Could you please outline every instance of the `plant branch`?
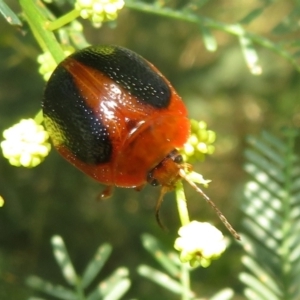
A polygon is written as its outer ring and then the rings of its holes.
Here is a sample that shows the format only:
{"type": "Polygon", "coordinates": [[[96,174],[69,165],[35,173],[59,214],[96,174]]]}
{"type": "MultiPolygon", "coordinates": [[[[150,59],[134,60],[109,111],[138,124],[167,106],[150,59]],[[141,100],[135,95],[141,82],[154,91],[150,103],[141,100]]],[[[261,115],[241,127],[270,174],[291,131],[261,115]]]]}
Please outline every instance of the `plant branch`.
{"type": "Polygon", "coordinates": [[[198,24],[200,26],[208,27],[212,29],[217,29],[240,38],[245,38],[249,39],[253,42],[270,50],[278,54],[284,58],[288,61],[300,72],[300,66],[291,54],[279,45],[274,43],[268,39],[254,33],[250,32],[246,30],[239,24],[228,24],[214,20],[210,18],[198,15],[192,12],[188,11],[177,11],[170,8],[139,2],[132,0],[126,0],[125,4],[128,8],[137,10],[148,13],[156,14],[162,16],[180,20],[198,24]]]}
{"type": "Polygon", "coordinates": [[[36,1],[28,0],[20,0],[20,4],[23,10],[26,19],[37,41],[44,52],[49,51],[53,57],[56,62],[58,63],[63,60],[65,56],[63,51],[54,34],[45,27],[48,21],[47,19],[41,12],[38,8],[39,5],[44,5],[39,2],[37,6],[36,1]]]}

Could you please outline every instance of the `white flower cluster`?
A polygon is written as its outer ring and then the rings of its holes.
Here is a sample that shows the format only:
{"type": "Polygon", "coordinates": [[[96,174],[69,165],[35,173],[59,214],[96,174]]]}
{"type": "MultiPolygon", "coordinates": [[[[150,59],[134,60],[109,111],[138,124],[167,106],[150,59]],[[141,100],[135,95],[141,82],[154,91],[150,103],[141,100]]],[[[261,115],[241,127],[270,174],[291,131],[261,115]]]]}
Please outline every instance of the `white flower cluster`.
{"type": "Polygon", "coordinates": [[[124,0],[77,0],[75,4],[75,9],[79,11],[80,15],[83,19],[88,19],[92,22],[95,27],[101,27],[102,23],[106,21],[111,21],[116,19],[118,15],[118,11],[122,9],[124,5],[124,0]]]}
{"type": "Polygon", "coordinates": [[[193,268],[200,265],[203,267],[208,267],[213,259],[217,259],[226,249],[226,244],[223,235],[217,228],[206,222],[201,222],[193,221],[188,224],[180,228],[178,232],[179,236],[175,241],[174,248],[180,252],[180,259],[182,263],[188,262],[193,268]]]}
{"type": "Polygon", "coordinates": [[[5,139],[0,143],[4,157],[8,159],[10,164],[15,166],[34,167],[40,164],[48,154],[50,152],[51,146],[48,140],[49,136],[47,132],[42,125],[37,124],[33,119],[22,119],[20,122],[11,127],[7,129],[3,132],[3,136],[5,139]]]}

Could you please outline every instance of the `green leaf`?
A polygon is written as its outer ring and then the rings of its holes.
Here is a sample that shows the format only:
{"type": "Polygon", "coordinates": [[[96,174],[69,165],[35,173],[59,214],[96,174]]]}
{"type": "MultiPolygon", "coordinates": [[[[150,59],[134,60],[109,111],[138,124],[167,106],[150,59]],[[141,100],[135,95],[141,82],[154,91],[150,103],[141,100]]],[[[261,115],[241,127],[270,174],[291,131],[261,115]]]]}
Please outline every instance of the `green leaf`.
{"type": "Polygon", "coordinates": [[[178,266],[174,263],[174,260],[167,255],[166,254],[162,246],[156,238],[151,235],[147,234],[143,234],[142,237],[142,241],[144,248],[150,252],[150,253],[160,264],[169,274],[175,277],[179,275],[180,274],[180,270],[178,266]]]}
{"type": "Polygon", "coordinates": [[[202,33],[203,41],[205,46],[208,51],[213,52],[217,50],[217,42],[215,38],[212,34],[210,29],[209,28],[205,26],[200,23],[200,28],[202,33]]]}
{"type": "Polygon", "coordinates": [[[131,283],[129,279],[124,279],[120,281],[114,286],[114,288],[102,299],[105,300],[117,300],[119,299],[129,290],[131,283]]]}
{"type": "Polygon", "coordinates": [[[262,72],[262,68],[259,63],[259,60],[258,55],[254,47],[251,39],[245,35],[240,35],[239,40],[242,50],[246,63],[250,71],[253,75],[260,75],[262,72]]]}
{"type": "Polygon", "coordinates": [[[269,174],[277,181],[282,181],[283,177],[283,175],[279,168],[273,168],[273,164],[266,158],[264,158],[258,153],[252,149],[247,149],[245,152],[245,156],[249,162],[253,165],[259,166],[259,168],[265,171],[269,170],[269,174]]]}
{"type": "Polygon", "coordinates": [[[78,298],[76,294],[71,290],[65,288],[65,287],[53,285],[53,284],[38,277],[34,276],[30,276],[26,281],[27,285],[35,289],[45,293],[52,296],[65,300],[77,300],[78,298]]]}
{"type": "MultiPolygon", "coordinates": [[[[110,299],[108,295],[111,295],[111,297],[120,297],[124,294],[126,293],[130,286],[130,282],[128,278],[129,272],[127,268],[118,268],[111,276],[107,278],[103,281],[88,295],[87,300],[110,299]]],[[[114,299],[120,299],[118,298],[111,298],[114,299]]]]}
{"type": "Polygon", "coordinates": [[[109,244],[105,244],[101,246],[100,246],[96,252],[93,259],[90,261],[83,274],[82,279],[82,284],[83,288],[84,288],[88,287],[95,278],[97,275],[101,270],[108,258],[112,250],[112,248],[109,244]]]}
{"type": "Polygon", "coordinates": [[[267,271],[260,266],[255,260],[248,256],[245,256],[241,258],[243,263],[256,277],[261,279],[266,287],[273,291],[273,293],[277,295],[278,296],[280,296],[280,291],[275,280],[266,272],[267,271]]]}
{"type": "Polygon", "coordinates": [[[52,237],[51,241],[53,249],[53,252],[56,260],[61,269],[63,275],[67,282],[71,285],[76,285],[78,281],[78,277],[72,263],[66,248],[63,239],[59,236],[57,235],[52,237]]]}
{"type": "MultiPolygon", "coordinates": [[[[138,273],[154,282],[168,290],[176,294],[182,294],[183,292],[183,288],[181,283],[173,279],[167,275],[157,270],[145,265],[140,265],[138,268],[138,273]]],[[[190,290],[190,297],[194,297],[194,293],[190,290]]]]}
{"type": "Polygon", "coordinates": [[[245,292],[247,299],[264,300],[280,299],[291,300],[297,299],[300,294],[300,238],[299,234],[300,228],[300,211],[298,203],[300,196],[299,166],[300,160],[295,152],[294,147],[297,131],[291,129],[283,132],[283,138],[280,139],[264,131],[259,138],[248,137],[249,148],[246,152],[247,162],[244,169],[253,177],[245,186],[245,196],[242,206],[244,217],[242,223],[248,235],[243,235],[242,242],[247,255],[241,260],[249,272],[241,274],[240,278],[246,287],[245,292]]]}
{"type": "Polygon", "coordinates": [[[256,8],[248,13],[245,17],[240,20],[239,23],[244,24],[248,24],[254,20],[262,14],[265,8],[265,6],[257,8],[256,8]]]}
{"type": "Polygon", "coordinates": [[[22,26],[22,23],[18,17],[9,7],[3,0],[0,0],[0,12],[9,24],[18,26],[22,26]]]}
{"type": "Polygon", "coordinates": [[[300,27],[299,23],[300,13],[300,9],[299,4],[298,6],[294,7],[288,15],[284,18],[282,20],[272,31],[272,33],[280,35],[298,31],[300,27]]]}
{"type": "Polygon", "coordinates": [[[232,299],[232,298],[234,295],[234,293],[232,289],[228,288],[227,288],[225,289],[224,289],[220,291],[212,297],[211,296],[210,300],[227,300],[232,299]]]}
{"type": "Polygon", "coordinates": [[[256,300],[260,299],[263,300],[282,300],[283,298],[277,296],[268,289],[263,282],[259,281],[258,279],[253,276],[246,273],[241,273],[239,277],[242,282],[243,282],[249,287],[256,293],[257,293],[257,297],[256,300]]]}

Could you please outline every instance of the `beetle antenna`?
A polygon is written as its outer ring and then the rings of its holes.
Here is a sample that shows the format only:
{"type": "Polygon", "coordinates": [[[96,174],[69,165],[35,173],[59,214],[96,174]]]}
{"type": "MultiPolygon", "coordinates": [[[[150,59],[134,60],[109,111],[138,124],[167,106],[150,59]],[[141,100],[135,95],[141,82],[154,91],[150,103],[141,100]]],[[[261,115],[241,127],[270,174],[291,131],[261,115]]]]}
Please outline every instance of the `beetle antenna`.
{"type": "Polygon", "coordinates": [[[215,211],[219,218],[225,226],[234,237],[235,239],[240,240],[241,240],[240,236],[237,232],[232,226],[223,214],[216,205],[200,188],[192,181],[187,178],[186,173],[183,169],[180,169],[179,174],[182,178],[186,180],[196,191],[197,192],[202,195],[202,196],[206,201],[213,209],[215,211]]]}
{"type": "Polygon", "coordinates": [[[158,224],[162,229],[166,229],[164,225],[162,224],[159,213],[161,205],[163,201],[164,196],[169,190],[169,188],[165,186],[162,186],[159,197],[156,203],[155,212],[155,214],[156,220],[158,224]]]}

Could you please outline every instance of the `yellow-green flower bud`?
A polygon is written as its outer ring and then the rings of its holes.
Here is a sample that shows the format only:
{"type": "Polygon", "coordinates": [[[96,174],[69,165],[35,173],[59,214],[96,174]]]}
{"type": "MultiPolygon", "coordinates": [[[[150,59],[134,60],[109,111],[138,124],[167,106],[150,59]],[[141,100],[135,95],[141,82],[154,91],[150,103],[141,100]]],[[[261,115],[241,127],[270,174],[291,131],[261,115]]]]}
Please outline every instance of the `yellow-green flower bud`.
{"type": "Polygon", "coordinates": [[[42,125],[37,124],[33,119],[22,119],[21,121],[3,132],[3,136],[5,140],[1,142],[0,146],[1,146],[4,157],[8,159],[10,164],[15,166],[34,167],[41,163],[48,154],[49,154],[51,147],[50,143],[48,141],[49,136],[47,132],[42,125]]]}
{"type": "Polygon", "coordinates": [[[201,222],[193,221],[188,224],[180,228],[178,232],[179,236],[175,241],[174,248],[180,252],[180,260],[184,263],[188,262],[192,268],[200,265],[203,267],[208,267],[213,259],[217,259],[226,249],[226,244],[224,238],[222,234],[217,228],[206,222],[201,222]]]}
{"type": "Polygon", "coordinates": [[[37,61],[40,65],[39,70],[39,72],[43,77],[46,82],[50,77],[56,66],[57,65],[50,52],[46,52],[41,54],[37,57],[37,61]]]}
{"type": "Polygon", "coordinates": [[[89,19],[92,23],[94,27],[101,27],[102,23],[106,21],[111,21],[116,19],[118,15],[118,11],[122,9],[124,5],[124,0],[77,0],[75,3],[75,9],[79,11],[80,16],[84,19],[89,19]]]}
{"type": "Polygon", "coordinates": [[[184,161],[191,162],[204,160],[206,154],[212,154],[215,148],[212,144],[215,140],[216,136],[215,132],[211,131],[212,130],[207,130],[207,124],[203,121],[199,122],[195,120],[191,120],[191,134],[187,142],[181,151],[184,161]]]}
{"type": "MultiPolygon", "coordinates": [[[[52,56],[50,52],[45,52],[37,56],[37,61],[40,65],[39,69],[39,73],[42,75],[44,80],[47,81],[50,77],[57,65],[57,64],[52,56]]],[[[66,56],[67,56],[74,52],[74,48],[70,46],[65,46],[63,49],[66,56]]]]}
{"type": "Polygon", "coordinates": [[[4,206],[4,200],[2,196],[0,196],[0,207],[4,206]]]}

